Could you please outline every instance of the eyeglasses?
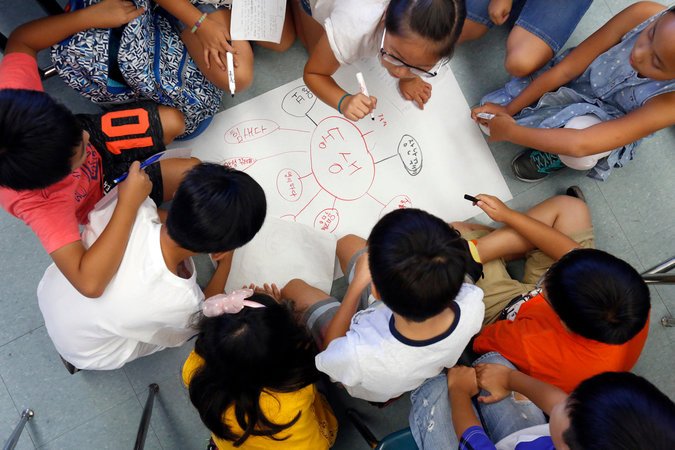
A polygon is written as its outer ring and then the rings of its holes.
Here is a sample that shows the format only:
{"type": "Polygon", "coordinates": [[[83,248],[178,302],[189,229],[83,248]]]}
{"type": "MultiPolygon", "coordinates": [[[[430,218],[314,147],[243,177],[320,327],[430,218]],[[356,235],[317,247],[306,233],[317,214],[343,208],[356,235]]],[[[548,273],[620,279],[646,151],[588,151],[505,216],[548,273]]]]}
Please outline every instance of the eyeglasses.
{"type": "Polygon", "coordinates": [[[379,56],[384,61],[395,66],[399,67],[403,66],[408,68],[411,73],[418,76],[429,78],[437,76],[438,70],[448,62],[448,58],[441,58],[429,71],[416,66],[409,64],[384,50],[384,42],[386,34],[386,29],[385,27],[382,37],[379,56]]]}

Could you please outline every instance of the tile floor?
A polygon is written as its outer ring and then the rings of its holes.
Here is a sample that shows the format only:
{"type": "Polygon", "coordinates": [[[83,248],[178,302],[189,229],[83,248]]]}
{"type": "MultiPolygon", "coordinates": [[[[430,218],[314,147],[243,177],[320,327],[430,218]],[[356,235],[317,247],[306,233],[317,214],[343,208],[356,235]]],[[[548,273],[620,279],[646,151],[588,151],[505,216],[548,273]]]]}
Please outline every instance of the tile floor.
{"type": "MultiPolygon", "coordinates": [[[[149,383],[157,382],[161,388],[155,406],[146,449],[204,449],[208,433],[191,407],[179,378],[179,369],[191,346],[167,350],[134,362],[119,370],[110,372],[83,372],[71,376],[64,369],[46,333],[36,300],[36,286],[50,261],[28,229],[16,219],[0,210],[0,394],[0,442],[8,436],[24,407],[31,406],[37,414],[23,433],[18,448],[75,449],[88,448],[123,449],[132,447],[149,383]]],[[[641,146],[639,158],[624,169],[618,169],[606,183],[597,182],[571,171],[565,171],[536,184],[522,183],[512,177],[508,163],[519,149],[509,144],[490,144],[496,159],[514,196],[510,204],[517,208],[525,208],[575,183],[584,189],[593,214],[598,246],[623,258],[642,271],[675,254],[675,186],[673,150],[675,146],[675,131],[671,128],[658,133],[641,146]]],[[[460,48],[451,64],[470,105],[476,103],[485,92],[497,87],[508,78],[502,68],[504,32],[495,30],[481,41],[460,48]]],[[[663,328],[659,323],[660,317],[675,310],[675,287],[653,288],[652,324],[649,341],[635,369],[675,399],[674,358],[675,328],[663,328]]],[[[349,399],[341,392],[330,392],[342,424],[336,449],[364,449],[368,448],[344,417],[342,403],[357,407],[379,437],[407,425],[408,399],[403,398],[386,409],[379,410],[363,402],[349,399]]],[[[299,77],[306,57],[304,50],[297,43],[288,53],[281,55],[256,49],[256,76],[253,88],[232,100],[225,98],[224,109],[299,77]]],[[[596,0],[570,40],[574,46],[632,0],[596,0]]],[[[29,1],[19,3],[0,0],[0,31],[7,34],[18,24],[40,15],[40,10],[29,1]]],[[[47,91],[78,112],[92,111],[97,108],[67,89],[57,78],[46,82],[47,91]]],[[[41,55],[44,66],[48,57],[41,55]]]]}

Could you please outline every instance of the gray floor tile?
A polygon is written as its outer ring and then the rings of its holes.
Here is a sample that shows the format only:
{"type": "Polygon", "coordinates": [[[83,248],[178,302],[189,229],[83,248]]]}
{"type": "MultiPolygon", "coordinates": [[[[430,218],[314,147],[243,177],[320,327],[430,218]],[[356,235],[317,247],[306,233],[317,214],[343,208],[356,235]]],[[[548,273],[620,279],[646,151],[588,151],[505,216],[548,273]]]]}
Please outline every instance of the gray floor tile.
{"type": "MultiPolygon", "coordinates": [[[[566,43],[565,48],[576,46],[585,39],[607,22],[615,13],[610,10],[604,1],[594,1],[566,43]]],[[[614,2],[616,0],[610,0],[610,2],[614,2]]]]}
{"type": "Polygon", "coordinates": [[[84,371],[71,375],[67,372],[53,347],[44,327],[42,327],[0,348],[0,373],[15,404],[20,408],[29,405],[36,411],[35,421],[29,430],[36,445],[40,446],[133,396],[134,392],[124,372],[120,370],[105,372],[84,371]]]}
{"type": "Polygon", "coordinates": [[[672,357],[675,343],[675,328],[664,328],[660,323],[660,319],[667,311],[662,301],[658,298],[652,298],[652,304],[651,319],[649,335],[646,345],[633,371],[638,374],[643,376],[653,383],[667,395],[672,399],[675,399],[675,378],[672,377],[675,372],[675,358],[672,357]]]}
{"type": "MultiPolygon", "coordinates": [[[[39,448],[47,450],[68,450],[93,448],[104,450],[130,449],[134,447],[135,440],[143,409],[135,396],[84,423],[39,448]]],[[[153,431],[149,430],[145,443],[145,450],[162,450],[159,442],[153,431]]]]}
{"type": "Polygon", "coordinates": [[[630,242],[635,244],[650,239],[658,241],[664,238],[663,233],[675,223],[675,198],[672,194],[675,190],[675,177],[672,176],[675,165],[672,155],[672,149],[675,145],[675,137],[671,129],[658,132],[654,137],[643,142],[637,153],[637,158],[624,168],[616,169],[608,181],[598,184],[630,242]]]}
{"type": "Polygon", "coordinates": [[[12,219],[10,224],[0,232],[0,254],[3,255],[2,268],[0,272],[0,307],[3,311],[4,319],[0,328],[0,346],[32,330],[42,326],[43,320],[37,302],[36,292],[37,286],[46,268],[51,261],[30,229],[18,220],[12,219]]]}
{"type": "MultiPolygon", "coordinates": [[[[151,423],[153,429],[159,439],[160,443],[165,450],[201,450],[205,448],[209,438],[210,433],[202,423],[197,412],[189,401],[187,390],[183,385],[181,380],[177,376],[168,378],[159,384],[160,390],[156,400],[151,423]]],[[[145,402],[146,394],[139,395],[140,402],[145,402]]]]}
{"type": "Polygon", "coordinates": [[[125,365],[123,369],[126,373],[136,393],[142,396],[146,391],[148,385],[152,383],[161,383],[167,379],[178,379],[187,356],[194,347],[194,340],[190,340],[181,347],[166,349],[143,358],[138,359],[130,363],[125,365]]]}
{"type": "MultiPolygon", "coordinates": [[[[15,406],[3,382],[0,379],[0,442],[5,443],[5,441],[10,435],[20,420],[20,412],[15,406]]],[[[26,424],[16,448],[18,450],[35,450],[34,446],[27,428],[32,426],[32,419],[26,424]]]]}

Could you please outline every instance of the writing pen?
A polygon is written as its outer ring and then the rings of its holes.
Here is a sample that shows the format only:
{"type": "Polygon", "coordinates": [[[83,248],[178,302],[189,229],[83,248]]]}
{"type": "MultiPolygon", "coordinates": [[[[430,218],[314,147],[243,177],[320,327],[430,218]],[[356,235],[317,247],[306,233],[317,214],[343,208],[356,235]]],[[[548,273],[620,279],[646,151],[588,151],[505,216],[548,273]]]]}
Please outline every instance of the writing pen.
{"type": "MultiPolygon", "coordinates": [[[[143,169],[156,162],[160,159],[164,152],[160,152],[150,157],[143,161],[140,165],[140,169],[143,169]]],[[[129,172],[125,172],[125,173],[113,180],[113,184],[117,184],[125,180],[128,176],[129,172]]]]}
{"type": "MultiPolygon", "coordinates": [[[[360,89],[363,94],[370,99],[370,98],[365,82],[363,75],[360,71],[356,75],[357,80],[360,86],[360,89]]],[[[375,120],[374,115],[371,111],[370,116],[373,121],[375,120]]]]}
{"type": "Polygon", "coordinates": [[[229,89],[232,97],[234,97],[236,88],[235,79],[234,68],[233,55],[231,52],[227,52],[226,55],[227,66],[228,78],[229,89]]]}

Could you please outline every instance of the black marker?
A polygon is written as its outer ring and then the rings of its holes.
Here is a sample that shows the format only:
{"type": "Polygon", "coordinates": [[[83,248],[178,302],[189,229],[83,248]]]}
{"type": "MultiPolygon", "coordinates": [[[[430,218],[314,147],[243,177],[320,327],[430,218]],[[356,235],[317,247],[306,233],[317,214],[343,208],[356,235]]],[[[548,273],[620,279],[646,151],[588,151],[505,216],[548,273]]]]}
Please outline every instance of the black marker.
{"type": "Polygon", "coordinates": [[[474,204],[480,201],[479,199],[473,196],[466,194],[464,195],[464,199],[465,199],[474,203],[474,204]]]}

